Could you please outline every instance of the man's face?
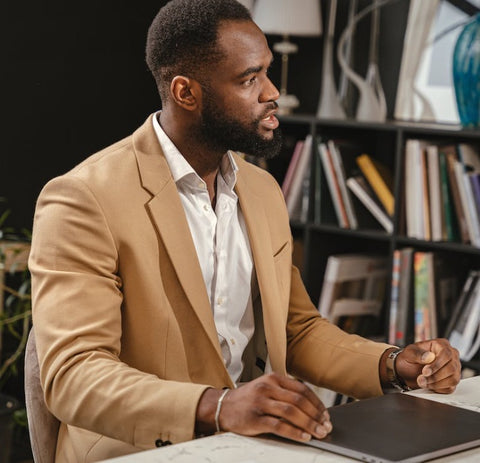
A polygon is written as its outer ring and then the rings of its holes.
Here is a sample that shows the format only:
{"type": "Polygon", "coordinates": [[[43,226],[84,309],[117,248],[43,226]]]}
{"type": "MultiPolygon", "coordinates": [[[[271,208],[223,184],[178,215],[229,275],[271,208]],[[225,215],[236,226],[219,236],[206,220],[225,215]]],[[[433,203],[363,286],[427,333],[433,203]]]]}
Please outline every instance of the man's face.
{"type": "Polygon", "coordinates": [[[221,61],[208,75],[208,83],[202,85],[202,103],[201,118],[198,129],[199,135],[208,146],[220,152],[224,152],[231,149],[259,157],[271,158],[280,152],[281,142],[281,134],[275,114],[277,107],[278,92],[267,76],[267,71],[273,58],[263,34],[254,23],[246,21],[229,21],[219,27],[219,44],[225,56],[221,61]]]}

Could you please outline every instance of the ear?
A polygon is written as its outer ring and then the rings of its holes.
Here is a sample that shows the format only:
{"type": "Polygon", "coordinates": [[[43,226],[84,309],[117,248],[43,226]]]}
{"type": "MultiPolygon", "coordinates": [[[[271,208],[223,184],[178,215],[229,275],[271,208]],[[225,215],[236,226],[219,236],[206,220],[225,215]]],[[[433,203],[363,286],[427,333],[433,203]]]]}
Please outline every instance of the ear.
{"type": "Polygon", "coordinates": [[[188,111],[194,111],[199,107],[201,96],[201,87],[196,80],[182,76],[175,76],[172,80],[170,87],[170,91],[174,102],[179,106],[188,111]]]}

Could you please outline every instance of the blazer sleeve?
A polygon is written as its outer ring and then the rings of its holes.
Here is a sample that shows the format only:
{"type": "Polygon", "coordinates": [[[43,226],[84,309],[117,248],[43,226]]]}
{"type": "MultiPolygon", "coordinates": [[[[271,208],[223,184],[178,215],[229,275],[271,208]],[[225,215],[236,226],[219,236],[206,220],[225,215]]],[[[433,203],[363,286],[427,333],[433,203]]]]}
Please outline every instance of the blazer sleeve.
{"type": "Polygon", "coordinates": [[[47,406],[63,422],[129,443],[140,449],[154,447],[157,439],[178,442],[193,439],[196,407],[201,395],[208,386],[164,380],[131,367],[121,361],[122,311],[122,282],[117,274],[118,260],[117,244],[95,195],[81,179],[69,175],[52,180],[42,191],[37,204],[29,265],[32,277],[33,318],[43,387],[47,406]]]}
{"type": "Polygon", "coordinates": [[[374,342],[356,335],[350,335],[320,316],[317,310],[312,303],[305,289],[297,268],[293,266],[292,271],[289,313],[287,327],[287,368],[290,373],[311,383],[320,386],[360,399],[382,394],[382,390],[379,376],[379,362],[382,354],[390,345],[374,342]]]}

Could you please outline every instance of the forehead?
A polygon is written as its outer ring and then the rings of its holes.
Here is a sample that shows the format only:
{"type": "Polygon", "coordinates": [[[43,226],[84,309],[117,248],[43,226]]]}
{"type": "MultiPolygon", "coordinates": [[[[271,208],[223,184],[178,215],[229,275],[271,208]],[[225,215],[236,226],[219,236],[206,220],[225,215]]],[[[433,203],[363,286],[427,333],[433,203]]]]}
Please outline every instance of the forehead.
{"type": "Polygon", "coordinates": [[[272,58],[272,54],[270,50],[266,39],[263,33],[253,21],[224,21],[219,25],[217,44],[223,55],[223,57],[219,64],[223,72],[228,72],[234,74],[240,74],[247,69],[260,66],[265,67],[269,66],[272,58]]]}

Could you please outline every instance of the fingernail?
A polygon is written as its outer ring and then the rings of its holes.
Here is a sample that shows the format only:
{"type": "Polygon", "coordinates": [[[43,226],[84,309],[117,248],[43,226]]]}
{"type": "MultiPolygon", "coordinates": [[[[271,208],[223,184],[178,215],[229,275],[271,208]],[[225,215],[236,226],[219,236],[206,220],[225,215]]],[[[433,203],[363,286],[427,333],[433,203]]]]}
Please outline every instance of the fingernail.
{"type": "Polygon", "coordinates": [[[435,359],[435,355],[433,352],[427,351],[428,352],[424,352],[421,358],[421,361],[424,363],[430,363],[435,359]]]}
{"type": "Polygon", "coordinates": [[[323,426],[318,426],[315,428],[315,432],[318,437],[322,438],[326,436],[328,434],[323,426]]]}
{"type": "Polygon", "coordinates": [[[432,373],[432,369],[429,367],[424,367],[422,371],[423,376],[430,376],[432,373]]]}
{"type": "Polygon", "coordinates": [[[423,376],[422,375],[417,378],[417,384],[422,388],[426,388],[428,384],[427,381],[427,379],[423,376]]]}
{"type": "Polygon", "coordinates": [[[311,435],[305,432],[303,432],[301,436],[302,440],[307,441],[311,440],[311,435]]]}
{"type": "Polygon", "coordinates": [[[326,430],[327,434],[331,432],[332,430],[332,425],[330,421],[327,421],[326,423],[325,421],[323,425],[325,430],[326,430]]]}

